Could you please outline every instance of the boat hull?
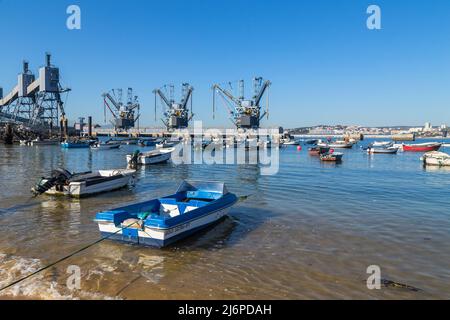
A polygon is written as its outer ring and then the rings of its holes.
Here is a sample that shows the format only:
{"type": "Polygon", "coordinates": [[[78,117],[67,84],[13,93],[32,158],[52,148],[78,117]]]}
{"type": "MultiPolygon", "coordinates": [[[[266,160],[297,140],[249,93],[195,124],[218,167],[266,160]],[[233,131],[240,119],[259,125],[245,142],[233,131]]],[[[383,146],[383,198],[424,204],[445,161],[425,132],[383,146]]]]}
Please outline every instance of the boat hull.
{"type": "Polygon", "coordinates": [[[321,161],[328,162],[341,162],[343,157],[343,154],[341,153],[335,153],[331,154],[327,154],[321,155],[320,156],[321,161]]]}
{"type": "Polygon", "coordinates": [[[382,148],[380,149],[369,149],[367,150],[368,154],[397,154],[398,150],[398,148],[382,148]]]}
{"type": "MultiPolygon", "coordinates": [[[[139,155],[138,160],[138,164],[141,165],[152,165],[166,162],[170,160],[171,158],[171,152],[167,152],[165,153],[161,153],[157,155],[154,155],[150,156],[145,154],[139,155]]],[[[129,164],[132,159],[133,155],[127,155],[126,158],[129,164]]]]}
{"type": "Polygon", "coordinates": [[[224,208],[200,217],[195,220],[188,221],[182,224],[177,225],[167,229],[162,229],[145,226],[143,229],[129,228],[122,228],[116,227],[113,223],[109,223],[100,221],[98,223],[100,232],[102,236],[113,240],[117,240],[130,243],[153,247],[162,248],[181,240],[210,226],[222,220],[228,214],[230,207],[224,208]]]}
{"type": "Polygon", "coordinates": [[[425,154],[421,159],[424,163],[424,165],[433,166],[439,166],[439,167],[443,166],[447,167],[450,166],[450,156],[447,154],[439,152],[430,152],[432,153],[425,154]]]}
{"type": "Polygon", "coordinates": [[[403,145],[403,151],[406,152],[426,152],[437,151],[440,149],[441,145],[442,144],[430,144],[428,145],[403,145]]]}
{"type": "Polygon", "coordinates": [[[89,148],[90,146],[89,144],[85,143],[61,143],[61,147],[65,149],[71,149],[78,148],[76,149],[85,148],[89,148]]]}
{"type": "Polygon", "coordinates": [[[45,193],[49,195],[57,195],[75,197],[75,198],[91,196],[91,195],[117,190],[123,188],[130,184],[134,183],[134,174],[130,173],[114,177],[104,177],[106,179],[95,182],[88,182],[84,181],[76,182],[71,182],[60,191],[57,187],[53,187],[46,192],[45,193]]]}
{"type": "Polygon", "coordinates": [[[90,148],[93,150],[105,150],[118,149],[120,148],[120,144],[98,144],[100,145],[95,145],[90,148]]]}

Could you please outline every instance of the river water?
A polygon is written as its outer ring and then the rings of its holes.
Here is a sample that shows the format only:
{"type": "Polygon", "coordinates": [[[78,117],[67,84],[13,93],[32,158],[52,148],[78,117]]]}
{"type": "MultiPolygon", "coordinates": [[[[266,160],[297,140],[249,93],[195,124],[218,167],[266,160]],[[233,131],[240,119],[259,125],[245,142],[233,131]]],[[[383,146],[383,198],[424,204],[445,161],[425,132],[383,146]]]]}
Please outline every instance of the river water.
{"type": "Polygon", "coordinates": [[[0,298],[77,299],[364,299],[387,299],[450,298],[450,171],[443,169],[424,169],[420,161],[420,154],[408,153],[369,156],[357,146],[352,150],[346,150],[342,164],[321,163],[317,158],[309,156],[306,149],[299,151],[294,147],[280,149],[280,169],[277,175],[261,175],[258,165],[158,165],[139,170],[137,184],[133,187],[81,200],[47,196],[32,199],[29,191],[39,177],[46,175],[57,166],[76,171],[126,167],[125,155],[134,150],[136,146],[124,146],[118,150],[101,151],[81,150],[61,150],[58,146],[32,147],[0,145],[0,288],[100,238],[94,219],[96,212],[173,193],[182,179],[224,181],[232,193],[251,196],[231,209],[229,217],[214,227],[165,249],[156,249],[130,245],[106,240],[0,293],[0,298]],[[366,284],[367,268],[372,265],[380,266],[381,278],[410,286],[384,286],[379,290],[369,290],[366,284]],[[70,276],[68,269],[73,264],[81,269],[81,289],[70,290],[66,284],[70,276]]]}

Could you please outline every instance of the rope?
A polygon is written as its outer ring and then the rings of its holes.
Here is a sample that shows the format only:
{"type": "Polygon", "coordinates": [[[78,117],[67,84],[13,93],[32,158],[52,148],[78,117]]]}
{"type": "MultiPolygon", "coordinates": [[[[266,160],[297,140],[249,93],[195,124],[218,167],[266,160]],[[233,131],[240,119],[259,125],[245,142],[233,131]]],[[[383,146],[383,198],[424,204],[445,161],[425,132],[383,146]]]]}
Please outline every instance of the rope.
{"type": "Polygon", "coordinates": [[[115,235],[125,229],[129,228],[133,225],[137,223],[138,222],[134,222],[129,225],[125,227],[120,228],[119,230],[111,234],[79,249],[72,253],[62,258],[61,258],[54,262],[31,273],[26,276],[19,279],[1,288],[0,287],[0,292],[5,290],[37,274],[50,268],[63,261],[68,259],[77,254],[82,252],[103,241],[108,239],[114,235],[115,235]]]}

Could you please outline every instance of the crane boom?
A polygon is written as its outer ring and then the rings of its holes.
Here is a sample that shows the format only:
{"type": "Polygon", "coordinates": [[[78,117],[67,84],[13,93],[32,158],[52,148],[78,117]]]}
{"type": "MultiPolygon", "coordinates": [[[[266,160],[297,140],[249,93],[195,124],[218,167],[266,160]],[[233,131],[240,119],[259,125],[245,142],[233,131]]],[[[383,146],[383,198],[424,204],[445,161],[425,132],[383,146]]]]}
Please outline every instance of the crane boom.
{"type": "Polygon", "coordinates": [[[185,109],[186,109],[187,104],[192,94],[193,90],[193,88],[191,87],[189,87],[187,92],[186,96],[182,102],[182,108],[185,109]]]}
{"type": "Polygon", "coordinates": [[[117,110],[120,110],[120,106],[119,105],[115,100],[109,93],[105,93],[104,95],[103,93],[104,100],[106,104],[106,98],[112,103],[117,110]]]}
{"type": "Polygon", "coordinates": [[[271,84],[271,82],[269,81],[265,81],[260,91],[256,97],[255,100],[255,106],[259,106],[259,104],[264,94],[267,89],[271,84]]]}
{"type": "Polygon", "coordinates": [[[214,86],[213,84],[213,90],[218,90],[220,92],[235,103],[235,104],[240,105],[241,105],[241,101],[233,96],[230,92],[225,89],[221,88],[219,85],[215,84],[214,86]]]}
{"type": "Polygon", "coordinates": [[[171,103],[169,101],[160,89],[156,89],[155,91],[154,89],[154,93],[160,96],[160,97],[169,108],[171,107],[171,103]]]}

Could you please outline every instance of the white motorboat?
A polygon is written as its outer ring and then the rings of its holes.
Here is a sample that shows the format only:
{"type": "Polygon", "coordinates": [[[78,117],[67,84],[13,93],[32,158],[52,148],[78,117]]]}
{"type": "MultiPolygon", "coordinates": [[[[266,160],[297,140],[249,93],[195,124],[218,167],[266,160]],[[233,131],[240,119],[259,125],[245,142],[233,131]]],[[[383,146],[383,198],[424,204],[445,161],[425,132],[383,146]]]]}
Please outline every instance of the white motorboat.
{"type": "Polygon", "coordinates": [[[280,144],[287,146],[298,146],[300,143],[294,139],[286,138],[288,139],[280,139],[280,144]]]}
{"type": "Polygon", "coordinates": [[[97,213],[95,220],[103,237],[130,243],[161,248],[187,237],[218,222],[226,216],[231,207],[239,201],[238,197],[234,194],[229,192],[224,183],[202,182],[194,183],[182,182],[176,193],[168,196],[120,207],[107,211],[97,213]]]}
{"type": "Polygon", "coordinates": [[[91,144],[91,149],[94,150],[107,150],[116,149],[120,148],[121,144],[120,142],[106,142],[104,143],[96,143],[92,145],[91,144]]]}
{"type": "Polygon", "coordinates": [[[374,147],[380,147],[387,148],[392,146],[393,144],[394,143],[390,141],[386,141],[378,142],[380,141],[376,141],[371,144],[373,148],[374,147]]]}
{"type": "Polygon", "coordinates": [[[352,148],[354,144],[350,142],[342,141],[336,141],[327,143],[320,140],[318,144],[316,145],[319,147],[327,147],[335,149],[350,149],[352,148]]]}
{"type": "Polygon", "coordinates": [[[175,150],[175,148],[166,148],[162,149],[158,149],[151,151],[142,153],[137,150],[134,154],[130,154],[126,156],[127,162],[131,165],[148,165],[157,164],[161,163],[166,162],[171,159],[171,155],[175,150]]]}
{"type": "Polygon", "coordinates": [[[367,149],[367,153],[370,154],[395,154],[398,152],[399,148],[393,147],[382,147],[378,148],[370,147],[367,149]]]}
{"type": "Polygon", "coordinates": [[[64,169],[58,169],[53,171],[50,177],[41,179],[32,190],[35,195],[43,194],[43,193],[51,195],[65,195],[73,197],[80,197],[114,190],[122,188],[133,182],[136,170],[130,169],[100,170],[81,173],[71,173],[64,169]]]}
{"type": "Polygon", "coordinates": [[[34,146],[44,146],[59,145],[60,143],[61,142],[57,139],[44,139],[46,140],[35,139],[30,142],[29,145],[34,146]]]}
{"type": "Polygon", "coordinates": [[[179,143],[180,142],[174,141],[163,141],[161,142],[156,144],[156,148],[159,149],[171,148],[175,146],[175,145],[179,143]]]}
{"type": "Polygon", "coordinates": [[[425,165],[438,166],[450,166],[450,155],[449,155],[445,153],[436,151],[425,153],[421,158],[425,165]]]}

